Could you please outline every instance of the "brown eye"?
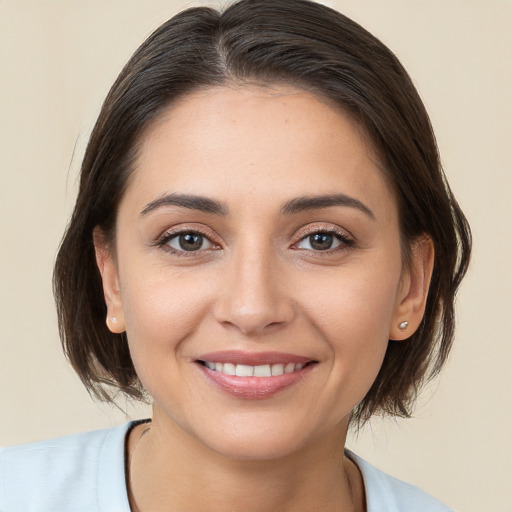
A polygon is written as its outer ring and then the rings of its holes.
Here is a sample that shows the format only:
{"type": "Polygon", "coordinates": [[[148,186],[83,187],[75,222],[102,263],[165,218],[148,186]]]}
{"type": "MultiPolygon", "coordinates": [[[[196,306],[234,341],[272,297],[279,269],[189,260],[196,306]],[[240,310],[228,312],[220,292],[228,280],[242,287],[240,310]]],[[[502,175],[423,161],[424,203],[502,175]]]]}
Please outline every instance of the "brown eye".
{"type": "Polygon", "coordinates": [[[317,233],[309,236],[311,247],[316,250],[323,250],[330,249],[332,246],[334,241],[334,237],[330,234],[317,233]]]}
{"type": "Polygon", "coordinates": [[[208,249],[212,247],[212,243],[204,236],[198,233],[190,232],[178,234],[169,239],[167,243],[171,248],[177,251],[185,251],[190,252],[208,249]]]}
{"type": "Polygon", "coordinates": [[[301,240],[297,246],[298,248],[303,249],[317,251],[325,251],[330,249],[334,249],[342,245],[344,242],[341,238],[341,236],[333,233],[325,232],[316,232],[305,237],[301,240]]]}

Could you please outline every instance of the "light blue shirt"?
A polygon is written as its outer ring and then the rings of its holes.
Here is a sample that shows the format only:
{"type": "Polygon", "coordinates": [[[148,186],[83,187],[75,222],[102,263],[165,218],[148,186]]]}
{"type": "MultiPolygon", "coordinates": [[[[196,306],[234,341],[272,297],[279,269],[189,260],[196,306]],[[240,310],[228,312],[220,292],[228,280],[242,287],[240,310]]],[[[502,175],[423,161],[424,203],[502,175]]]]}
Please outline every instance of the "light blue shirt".
{"type": "MultiPolygon", "coordinates": [[[[137,422],[129,422],[118,427],[74,435],[52,440],[0,449],[0,512],[130,512],[125,475],[125,440],[127,433],[137,422]]],[[[453,512],[452,510],[418,488],[385,474],[351,452],[346,453],[357,465],[363,475],[367,504],[367,512],[453,512]]]]}

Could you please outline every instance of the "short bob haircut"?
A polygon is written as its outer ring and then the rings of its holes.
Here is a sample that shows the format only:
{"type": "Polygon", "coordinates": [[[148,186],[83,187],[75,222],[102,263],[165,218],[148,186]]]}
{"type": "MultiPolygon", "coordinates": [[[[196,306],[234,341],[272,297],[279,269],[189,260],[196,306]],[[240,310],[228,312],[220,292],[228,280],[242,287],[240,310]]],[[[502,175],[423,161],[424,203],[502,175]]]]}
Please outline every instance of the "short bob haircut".
{"type": "Polygon", "coordinates": [[[113,402],[120,391],[135,399],[148,399],[131,360],[126,334],[111,334],[105,323],[107,311],[93,243],[93,228],[100,227],[109,246],[115,248],[116,216],[119,204],[135,166],[137,150],[146,129],[179,98],[202,88],[250,84],[270,85],[285,84],[310,92],[351,117],[367,137],[382,170],[394,191],[398,206],[404,266],[415,242],[425,234],[432,239],[435,249],[435,262],[424,317],[418,330],[406,341],[389,341],[382,367],[372,387],[353,412],[352,420],[361,426],[375,413],[409,417],[416,397],[423,384],[436,375],[446,361],[454,337],[454,303],[456,292],[468,267],[471,243],[469,226],[450,189],[441,167],[437,146],[428,115],[408,75],[393,53],[383,44],[359,25],[333,9],[307,0],[240,0],[219,11],[211,8],[189,8],[163,24],[139,47],[121,72],[108,94],[91,135],[82,164],[79,191],[74,211],[60,248],[54,271],[54,287],[61,338],[65,354],[91,394],[98,399],[113,402]]]}

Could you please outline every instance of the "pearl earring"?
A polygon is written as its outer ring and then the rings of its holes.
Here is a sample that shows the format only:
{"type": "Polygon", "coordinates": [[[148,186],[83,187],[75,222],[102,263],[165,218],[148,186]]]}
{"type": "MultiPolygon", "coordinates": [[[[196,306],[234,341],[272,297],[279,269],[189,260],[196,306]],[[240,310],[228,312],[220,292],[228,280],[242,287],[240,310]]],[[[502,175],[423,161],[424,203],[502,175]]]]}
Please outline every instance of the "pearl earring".
{"type": "Polygon", "coordinates": [[[408,324],[408,322],[406,321],[404,321],[400,323],[398,327],[399,327],[399,329],[403,331],[407,328],[408,324]]]}
{"type": "Polygon", "coordinates": [[[106,322],[108,328],[109,326],[109,324],[117,324],[117,317],[108,317],[107,315],[106,322]]]}

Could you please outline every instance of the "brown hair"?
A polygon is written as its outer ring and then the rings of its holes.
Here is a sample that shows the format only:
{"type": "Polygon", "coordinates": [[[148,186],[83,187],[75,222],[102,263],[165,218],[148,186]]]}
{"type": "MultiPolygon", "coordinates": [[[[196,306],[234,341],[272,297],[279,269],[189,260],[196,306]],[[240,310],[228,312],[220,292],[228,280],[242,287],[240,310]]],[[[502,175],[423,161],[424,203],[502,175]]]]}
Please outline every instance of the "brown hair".
{"type": "Polygon", "coordinates": [[[142,44],[123,69],[109,92],[91,135],[81,169],[80,187],[74,211],[59,251],[54,272],[54,290],[57,306],[61,339],[66,355],[88,390],[100,400],[113,400],[117,389],[139,400],[145,396],[131,359],[125,334],[112,334],[105,325],[106,312],[100,275],[96,265],[93,242],[93,229],[98,225],[114,243],[117,208],[127,184],[143,131],[176,99],[199,88],[232,83],[288,84],[308,90],[328,100],[350,114],[365,131],[396,194],[405,262],[412,243],[425,233],[432,238],[435,249],[435,262],[424,318],[419,328],[407,342],[389,342],[383,365],[372,387],[353,413],[353,419],[361,424],[377,412],[408,417],[421,385],[438,373],[448,356],[454,335],[454,296],[468,265],[471,243],[469,227],[448,185],[441,167],[436,143],[427,113],[408,75],[392,52],[363,28],[343,15],[325,6],[305,0],[240,0],[220,12],[210,8],[193,8],[183,11],[161,26],[142,44]]]}

